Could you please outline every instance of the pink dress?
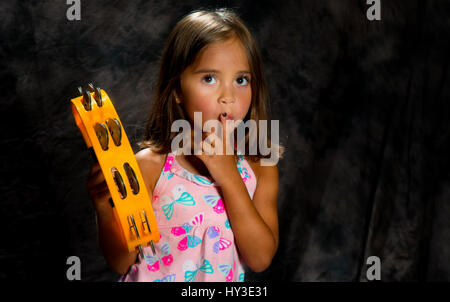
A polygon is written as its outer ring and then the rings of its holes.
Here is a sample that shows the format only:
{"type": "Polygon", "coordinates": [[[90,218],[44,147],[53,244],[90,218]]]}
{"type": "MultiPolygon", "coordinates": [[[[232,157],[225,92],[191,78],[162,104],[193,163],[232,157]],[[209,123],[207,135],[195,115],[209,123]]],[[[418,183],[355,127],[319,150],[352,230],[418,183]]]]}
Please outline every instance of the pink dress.
{"type": "MultiPolygon", "coordinates": [[[[174,153],[169,153],[162,172],[154,188],[152,204],[155,214],[161,238],[155,246],[157,255],[153,256],[150,247],[144,248],[145,257],[131,267],[127,274],[122,276],[119,281],[155,281],[168,282],[173,281],[180,282],[203,281],[217,282],[244,281],[244,271],[237,248],[234,241],[234,237],[223,201],[220,187],[210,178],[193,174],[185,169],[177,162],[174,153]]],[[[247,188],[252,199],[256,188],[256,176],[245,158],[239,154],[237,165],[238,170],[247,188]]]]}

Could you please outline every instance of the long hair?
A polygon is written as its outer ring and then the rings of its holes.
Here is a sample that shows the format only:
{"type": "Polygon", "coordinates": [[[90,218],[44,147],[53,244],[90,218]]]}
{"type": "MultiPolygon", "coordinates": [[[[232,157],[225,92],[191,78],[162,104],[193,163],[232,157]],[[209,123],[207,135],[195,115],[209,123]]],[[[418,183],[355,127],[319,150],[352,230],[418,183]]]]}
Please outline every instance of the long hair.
{"type": "MultiPolygon", "coordinates": [[[[158,78],[154,93],[154,104],[148,118],[144,138],[138,145],[142,148],[150,147],[154,152],[162,154],[170,152],[172,139],[179,133],[171,132],[171,124],[178,119],[188,120],[182,105],[175,102],[175,94],[181,92],[180,77],[184,70],[194,62],[198,53],[208,45],[212,43],[225,41],[231,38],[238,38],[245,48],[251,74],[252,99],[249,111],[243,121],[254,120],[259,128],[259,120],[268,120],[269,104],[269,96],[263,69],[262,60],[256,42],[241,19],[231,10],[222,8],[214,10],[200,10],[192,12],[180,20],[169,35],[162,54],[158,78]]],[[[246,157],[256,161],[267,156],[261,155],[258,148],[257,155],[247,155],[246,157]]],[[[246,147],[248,151],[248,132],[245,137],[246,147]]],[[[272,144],[268,138],[268,145],[272,144]]]]}

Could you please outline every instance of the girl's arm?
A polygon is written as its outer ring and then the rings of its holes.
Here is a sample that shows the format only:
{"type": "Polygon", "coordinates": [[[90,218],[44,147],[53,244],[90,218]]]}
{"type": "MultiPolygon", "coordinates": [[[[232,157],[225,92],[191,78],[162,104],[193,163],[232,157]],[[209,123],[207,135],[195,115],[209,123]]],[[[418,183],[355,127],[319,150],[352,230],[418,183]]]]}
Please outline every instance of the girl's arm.
{"type": "Polygon", "coordinates": [[[92,167],[88,179],[87,187],[90,196],[93,202],[96,214],[96,220],[97,224],[99,245],[107,263],[114,271],[120,274],[125,274],[129,268],[135,261],[137,256],[137,252],[133,252],[129,253],[127,249],[121,240],[122,236],[120,227],[114,216],[113,209],[108,201],[111,196],[107,186],[102,172],[98,163],[94,163],[92,167]]]}
{"type": "Polygon", "coordinates": [[[225,179],[221,181],[223,196],[237,245],[242,256],[247,265],[255,272],[261,272],[268,268],[277,250],[279,237],[278,232],[277,198],[278,190],[278,170],[277,166],[260,166],[259,171],[257,187],[252,201],[242,179],[237,169],[225,179]]]}
{"type": "Polygon", "coordinates": [[[134,264],[137,258],[137,251],[129,252],[120,239],[122,236],[120,227],[114,216],[112,208],[108,204],[109,208],[102,212],[98,211],[96,212],[99,244],[106,261],[111,268],[116,272],[122,275],[126,274],[128,271],[130,266],[134,264]]]}
{"type": "Polygon", "coordinates": [[[266,269],[270,264],[276,252],[278,245],[278,220],[277,209],[278,179],[278,166],[259,166],[257,187],[252,200],[242,179],[237,168],[234,155],[219,155],[214,152],[215,145],[211,141],[222,141],[222,154],[231,149],[229,138],[234,128],[227,129],[226,120],[221,114],[222,130],[222,140],[214,133],[209,132],[206,138],[199,147],[204,153],[197,155],[205,164],[213,178],[220,184],[237,246],[244,260],[253,271],[260,272],[266,269]]]}
{"type": "MultiPolygon", "coordinates": [[[[109,266],[116,272],[120,274],[125,274],[136,261],[138,252],[136,251],[129,252],[125,245],[121,240],[122,236],[120,226],[116,220],[111,206],[108,200],[111,197],[102,172],[98,163],[92,166],[88,179],[87,187],[95,208],[97,221],[98,237],[100,248],[109,266]]],[[[162,168],[164,162],[165,156],[153,153],[148,149],[144,149],[135,154],[136,159],[142,174],[150,199],[152,195],[154,184],[162,168]]]]}

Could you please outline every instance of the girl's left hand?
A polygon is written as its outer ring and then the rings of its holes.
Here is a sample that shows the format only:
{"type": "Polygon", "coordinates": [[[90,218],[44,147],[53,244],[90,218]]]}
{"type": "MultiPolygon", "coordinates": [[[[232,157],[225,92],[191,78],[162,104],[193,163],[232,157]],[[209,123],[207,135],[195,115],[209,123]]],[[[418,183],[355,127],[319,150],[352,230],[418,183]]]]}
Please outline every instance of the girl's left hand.
{"type": "Polygon", "coordinates": [[[234,121],[231,120],[227,128],[227,119],[220,114],[220,123],[222,127],[222,139],[214,133],[216,132],[207,132],[203,134],[203,139],[199,148],[202,151],[200,155],[196,155],[205,165],[211,175],[218,184],[221,184],[234,173],[237,172],[234,147],[231,141],[231,136],[234,135],[234,121]],[[227,148],[231,154],[227,154],[227,148]]]}

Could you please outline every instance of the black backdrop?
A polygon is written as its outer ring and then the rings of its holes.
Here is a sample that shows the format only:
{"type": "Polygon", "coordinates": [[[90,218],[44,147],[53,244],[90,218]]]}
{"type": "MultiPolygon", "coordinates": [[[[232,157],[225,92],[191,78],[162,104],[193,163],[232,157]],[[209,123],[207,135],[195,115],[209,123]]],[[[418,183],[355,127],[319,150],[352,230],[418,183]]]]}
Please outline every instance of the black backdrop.
{"type": "Polygon", "coordinates": [[[151,94],[163,45],[171,29],[179,19],[193,9],[225,6],[234,8],[246,23],[260,45],[271,95],[273,118],[280,120],[280,139],[286,148],[285,158],[279,162],[280,178],[279,204],[280,246],[270,268],[261,274],[248,273],[248,280],[315,281],[366,281],[366,257],[377,256],[381,259],[381,281],[450,281],[450,174],[449,82],[448,69],[450,44],[449,1],[381,1],[381,22],[366,19],[367,1],[216,1],[207,3],[200,1],[81,1],[81,21],[66,20],[67,1],[0,1],[1,173],[1,198],[0,279],[65,280],[68,256],[77,255],[81,260],[82,280],[117,280],[118,276],[107,267],[98,249],[94,212],[85,187],[91,160],[72,117],[69,100],[77,95],[76,88],[91,81],[105,89],[113,101],[134,148],[142,134],[146,115],[152,102],[151,94]]]}

